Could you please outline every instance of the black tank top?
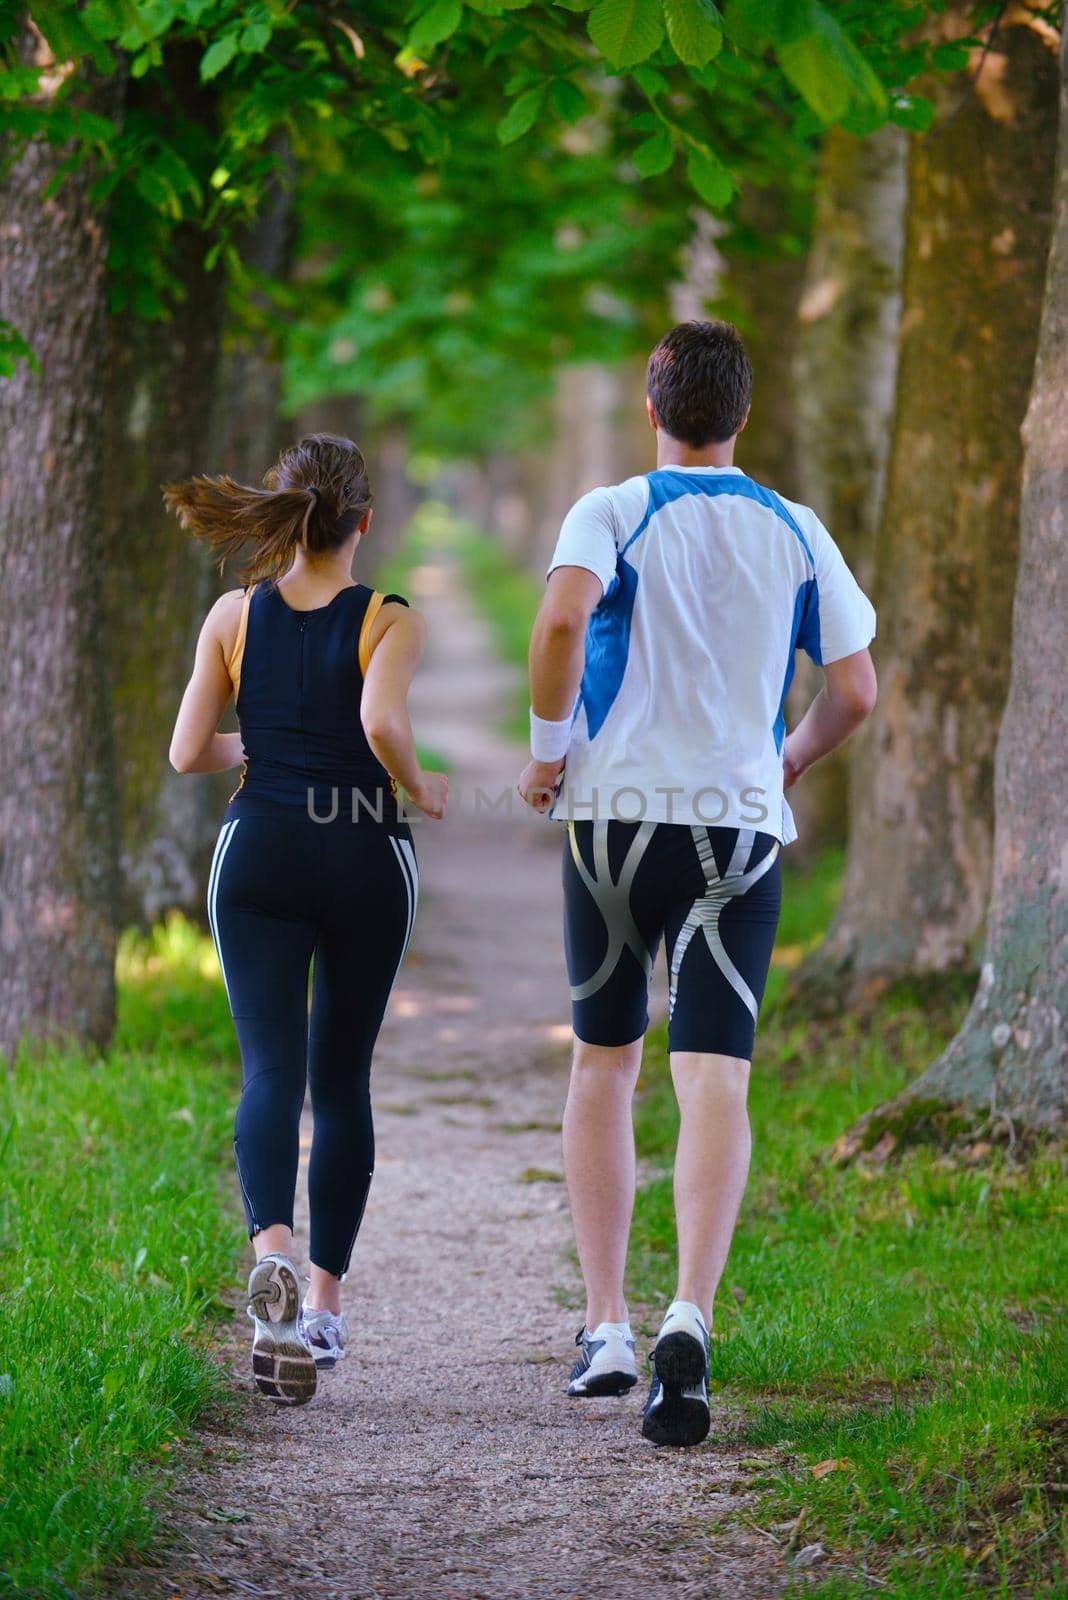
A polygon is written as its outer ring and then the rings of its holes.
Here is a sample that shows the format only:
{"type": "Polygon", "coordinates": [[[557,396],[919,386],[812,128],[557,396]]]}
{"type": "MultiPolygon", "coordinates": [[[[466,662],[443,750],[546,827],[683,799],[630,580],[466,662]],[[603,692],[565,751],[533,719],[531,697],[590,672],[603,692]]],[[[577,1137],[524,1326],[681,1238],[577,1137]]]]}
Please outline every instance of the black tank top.
{"type": "Polygon", "coordinates": [[[323,823],[356,821],[398,829],[399,820],[394,784],[371,749],[361,723],[360,711],[370,625],[385,599],[407,604],[401,595],[382,596],[361,583],[341,590],[329,604],[309,611],[296,611],[285,602],[273,581],[255,585],[246,600],[235,650],[229,664],[246,761],[239,786],[230,803],[231,816],[277,806],[301,808],[323,823]]]}

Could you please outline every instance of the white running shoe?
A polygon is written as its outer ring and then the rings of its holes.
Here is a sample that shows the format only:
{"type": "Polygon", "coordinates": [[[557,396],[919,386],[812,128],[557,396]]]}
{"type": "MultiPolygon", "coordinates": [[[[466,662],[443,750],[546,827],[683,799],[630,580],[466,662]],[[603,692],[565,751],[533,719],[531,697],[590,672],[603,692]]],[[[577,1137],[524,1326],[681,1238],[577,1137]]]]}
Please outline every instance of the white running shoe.
{"type": "Polygon", "coordinates": [[[603,1322],[592,1333],[584,1326],[575,1339],[581,1355],[572,1370],[567,1393],[572,1397],[620,1396],[635,1385],[638,1377],[635,1356],[635,1342],[628,1324],[603,1322]]]}
{"type": "Polygon", "coordinates": [[[317,1377],[313,1353],[302,1333],[300,1322],[302,1309],[300,1286],[296,1267],[289,1257],[280,1252],[264,1256],[253,1268],[248,1283],[248,1314],[254,1325],[252,1356],[253,1379],[260,1392],[277,1403],[295,1405],[307,1403],[315,1393],[317,1377]]]}
{"type": "Polygon", "coordinates": [[[301,1312],[300,1327],[303,1336],[310,1347],[317,1369],[330,1370],[345,1357],[348,1331],[347,1320],[343,1314],[335,1314],[327,1310],[310,1309],[304,1306],[301,1312]]]}
{"type": "Polygon", "coordinates": [[[644,1437],[661,1446],[691,1446],[699,1443],[707,1436],[710,1426],[708,1387],[709,1334],[700,1310],[690,1302],[674,1301],[669,1308],[653,1351],[654,1375],[644,1412],[642,1432],[644,1437]]]}

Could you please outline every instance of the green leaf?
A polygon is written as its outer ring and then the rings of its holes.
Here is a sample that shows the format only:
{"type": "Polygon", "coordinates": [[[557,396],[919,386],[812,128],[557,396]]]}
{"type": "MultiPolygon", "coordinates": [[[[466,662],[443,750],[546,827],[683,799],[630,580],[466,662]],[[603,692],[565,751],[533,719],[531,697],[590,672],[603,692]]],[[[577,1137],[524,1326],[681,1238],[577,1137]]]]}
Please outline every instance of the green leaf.
{"type": "Polygon", "coordinates": [[[200,77],[202,81],[208,81],[220,74],[236,55],[238,47],[238,37],[236,32],[229,32],[213,42],[201,59],[200,68],[200,77]]]}
{"type": "Polygon", "coordinates": [[[25,359],[33,372],[40,373],[42,369],[39,359],[16,328],[7,321],[0,319],[0,377],[9,378],[14,375],[21,360],[25,359]]]}
{"type": "Polygon", "coordinates": [[[772,42],[776,47],[797,41],[814,28],[815,0],[729,0],[724,15],[724,30],[732,41],[747,49],[756,49],[760,40],[772,42]]]}
{"type": "Polygon", "coordinates": [[[704,202],[714,209],[720,209],[728,203],[734,194],[735,184],[728,170],[709,149],[703,147],[690,150],[687,160],[687,174],[691,185],[704,202]]]}
{"type": "Polygon", "coordinates": [[[527,90],[514,100],[504,118],[498,123],[497,134],[499,142],[504,146],[515,142],[531,129],[537,120],[545,97],[545,85],[540,85],[535,88],[527,90]]]}
{"type": "Polygon", "coordinates": [[[408,36],[407,47],[419,55],[452,36],[460,24],[463,9],[460,0],[435,0],[415,22],[408,36]]]}
{"type": "Polygon", "coordinates": [[[576,84],[565,78],[553,79],[550,89],[550,100],[554,113],[567,123],[573,123],[579,120],[588,110],[586,98],[576,84]]]}
{"type": "Polygon", "coordinates": [[[136,173],[135,184],[136,191],[149,207],[177,219],[182,214],[177,195],[164,176],[153,166],[145,166],[136,173]]]}
{"type": "Polygon", "coordinates": [[[669,40],[680,61],[693,67],[705,67],[719,52],[722,45],[722,33],[718,23],[718,15],[710,0],[663,0],[669,40]]]}
{"type": "Polygon", "coordinates": [[[248,24],[241,33],[239,42],[241,51],[247,54],[253,54],[261,52],[266,48],[270,41],[272,31],[269,22],[255,21],[248,24]]]}
{"type": "Polygon", "coordinates": [[[589,38],[614,67],[629,67],[644,61],[658,48],[663,39],[664,27],[661,0],[599,0],[590,15],[588,26],[589,38]]]}
{"type": "Polygon", "coordinates": [[[659,94],[664,94],[668,92],[670,87],[668,81],[658,70],[650,66],[642,65],[637,68],[632,75],[635,81],[649,99],[654,99],[659,94]]]}
{"type": "Polygon", "coordinates": [[[936,45],[931,54],[932,65],[941,72],[955,72],[966,71],[970,65],[971,54],[968,47],[956,41],[951,41],[936,45]]]}
{"type": "Polygon", "coordinates": [[[635,167],[641,177],[645,178],[660,174],[668,170],[673,163],[675,151],[672,138],[666,129],[661,129],[636,147],[632,155],[635,167]]]}
{"type": "Polygon", "coordinates": [[[927,132],[933,124],[935,111],[933,103],[925,97],[905,94],[898,94],[892,98],[889,115],[891,122],[911,131],[927,132]]]}
{"type": "Polygon", "coordinates": [[[855,98],[874,106],[885,114],[886,98],[882,84],[866,59],[822,6],[813,6],[813,30],[793,42],[778,45],[778,58],[785,75],[813,111],[827,124],[842,119],[855,98]]]}

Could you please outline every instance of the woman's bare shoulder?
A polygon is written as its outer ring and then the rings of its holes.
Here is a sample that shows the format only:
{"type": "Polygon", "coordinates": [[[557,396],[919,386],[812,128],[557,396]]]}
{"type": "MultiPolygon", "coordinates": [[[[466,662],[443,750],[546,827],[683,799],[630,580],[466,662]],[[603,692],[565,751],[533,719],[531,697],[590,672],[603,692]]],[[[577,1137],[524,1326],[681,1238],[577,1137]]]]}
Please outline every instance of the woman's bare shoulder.
{"type": "Polygon", "coordinates": [[[235,643],[245,596],[245,590],[241,588],[227,591],[217,599],[206,616],[202,632],[217,639],[227,655],[235,643]]]}

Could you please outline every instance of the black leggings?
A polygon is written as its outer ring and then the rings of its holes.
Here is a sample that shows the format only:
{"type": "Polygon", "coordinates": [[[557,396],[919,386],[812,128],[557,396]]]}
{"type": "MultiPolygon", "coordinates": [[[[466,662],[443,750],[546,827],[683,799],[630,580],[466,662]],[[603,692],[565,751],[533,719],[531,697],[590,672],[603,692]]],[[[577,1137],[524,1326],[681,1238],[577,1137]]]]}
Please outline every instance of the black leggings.
{"type": "Polygon", "coordinates": [[[375,1167],[369,1083],[372,1052],[414,919],[419,887],[409,830],[395,834],[368,822],[317,824],[301,809],[272,813],[230,813],[219,835],[209,881],[208,911],[240,1046],[244,1087],[236,1118],[235,1154],[250,1236],[273,1223],[292,1227],[299,1154],[299,1126],[306,1084],[310,1087],[314,1129],[309,1164],[310,1252],[312,1263],[335,1276],[345,1276],[375,1167]],[[308,967],[313,967],[309,1026],[308,967]]]}

